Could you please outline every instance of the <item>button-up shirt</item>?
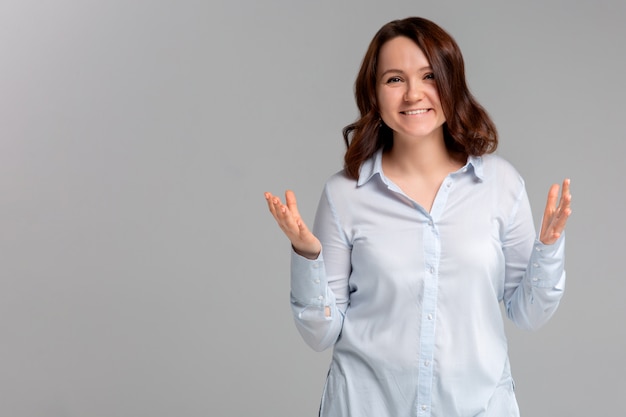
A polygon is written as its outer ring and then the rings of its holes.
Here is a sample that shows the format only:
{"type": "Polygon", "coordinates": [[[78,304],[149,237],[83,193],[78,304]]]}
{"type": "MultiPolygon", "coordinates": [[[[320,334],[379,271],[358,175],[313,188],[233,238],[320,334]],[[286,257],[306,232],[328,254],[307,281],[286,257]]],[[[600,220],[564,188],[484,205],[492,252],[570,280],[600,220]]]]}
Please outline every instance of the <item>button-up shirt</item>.
{"type": "Polygon", "coordinates": [[[313,231],[322,243],[322,252],[316,260],[308,260],[292,252],[291,303],[297,327],[305,341],[315,350],[334,349],[320,410],[321,417],[423,417],[518,416],[508,358],[501,303],[507,316],[519,327],[533,329],[540,327],[553,315],[563,294],[565,281],[563,236],[553,245],[545,245],[537,240],[530,207],[523,179],[507,161],[496,155],[469,157],[465,166],[444,178],[429,213],[384,175],[380,150],[362,165],[358,180],[352,180],[340,171],[327,181],[318,206],[313,231]]]}

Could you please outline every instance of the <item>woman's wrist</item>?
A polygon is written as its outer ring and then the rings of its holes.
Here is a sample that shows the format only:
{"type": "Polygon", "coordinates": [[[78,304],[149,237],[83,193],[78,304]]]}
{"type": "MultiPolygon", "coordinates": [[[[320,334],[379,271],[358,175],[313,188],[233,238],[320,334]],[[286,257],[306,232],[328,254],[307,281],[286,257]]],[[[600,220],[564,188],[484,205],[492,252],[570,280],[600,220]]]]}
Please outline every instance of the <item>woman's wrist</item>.
{"type": "Polygon", "coordinates": [[[308,259],[313,260],[317,259],[318,258],[320,253],[321,253],[321,248],[316,251],[307,250],[303,250],[299,249],[292,245],[293,250],[299,255],[308,259]]]}

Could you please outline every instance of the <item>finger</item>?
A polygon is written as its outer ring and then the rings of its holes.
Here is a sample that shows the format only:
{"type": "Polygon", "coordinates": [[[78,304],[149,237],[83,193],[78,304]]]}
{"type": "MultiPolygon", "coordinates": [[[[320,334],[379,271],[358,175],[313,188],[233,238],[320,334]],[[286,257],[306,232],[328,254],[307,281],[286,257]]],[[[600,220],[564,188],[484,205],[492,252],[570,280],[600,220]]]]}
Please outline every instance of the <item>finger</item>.
{"type": "Polygon", "coordinates": [[[570,187],[571,181],[569,178],[565,178],[567,179],[564,179],[562,189],[562,195],[570,195],[570,187]]]}
{"type": "Polygon", "coordinates": [[[301,233],[306,233],[310,232],[308,228],[302,218],[297,207],[297,202],[296,197],[294,192],[288,189],[285,194],[286,200],[286,204],[298,227],[301,233]]]}
{"type": "Polygon", "coordinates": [[[555,214],[560,222],[557,223],[563,223],[563,228],[565,222],[571,213],[571,199],[572,199],[570,191],[570,179],[565,179],[563,183],[559,205],[555,214]]]}
{"type": "Polygon", "coordinates": [[[559,204],[559,209],[560,211],[564,211],[570,207],[571,201],[570,184],[570,180],[568,179],[564,179],[561,194],[561,198],[559,204]]]}
{"type": "Polygon", "coordinates": [[[552,216],[556,209],[559,190],[559,184],[553,184],[550,188],[548,195],[543,217],[543,223],[544,227],[548,227],[552,216]]]}
{"type": "Polygon", "coordinates": [[[268,206],[268,208],[271,213],[276,220],[277,218],[277,210],[275,201],[277,200],[277,197],[273,196],[271,193],[267,192],[266,191],[265,196],[268,206]]]}
{"type": "Polygon", "coordinates": [[[272,209],[272,205],[271,200],[273,196],[271,193],[267,192],[265,192],[264,195],[267,204],[270,211],[271,213],[272,209]]]}
{"type": "Polygon", "coordinates": [[[285,194],[286,202],[287,207],[288,207],[292,214],[294,216],[299,218],[300,216],[297,206],[297,202],[296,197],[294,192],[290,190],[287,190],[285,194]]]}
{"type": "Polygon", "coordinates": [[[550,188],[548,194],[546,209],[554,210],[556,209],[559,195],[560,186],[557,184],[553,184],[550,188]]]}

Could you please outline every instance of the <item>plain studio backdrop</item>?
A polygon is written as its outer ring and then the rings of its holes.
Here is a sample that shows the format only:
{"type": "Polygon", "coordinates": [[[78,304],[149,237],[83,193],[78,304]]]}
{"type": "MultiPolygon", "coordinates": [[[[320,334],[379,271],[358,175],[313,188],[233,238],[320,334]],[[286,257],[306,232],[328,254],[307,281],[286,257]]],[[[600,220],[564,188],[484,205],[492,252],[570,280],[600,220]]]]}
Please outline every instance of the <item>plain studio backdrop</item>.
{"type": "Polygon", "coordinates": [[[367,45],[380,26],[393,19],[416,15],[435,20],[454,36],[464,53],[470,89],[494,118],[502,138],[498,153],[513,162],[525,179],[538,226],[550,184],[572,177],[573,211],[567,233],[567,291],[557,315],[541,330],[531,333],[507,325],[511,359],[522,416],[624,415],[626,325],[624,261],[625,209],[623,175],[626,60],[626,2],[620,1],[362,1],[280,1],[4,0],[0,2],[0,416],[19,417],[316,416],[331,352],[315,353],[304,344],[293,325],[289,304],[289,245],[268,213],[262,192],[295,189],[304,218],[311,224],[324,181],[342,167],[343,145],[340,129],[357,117],[352,85],[367,45]]]}

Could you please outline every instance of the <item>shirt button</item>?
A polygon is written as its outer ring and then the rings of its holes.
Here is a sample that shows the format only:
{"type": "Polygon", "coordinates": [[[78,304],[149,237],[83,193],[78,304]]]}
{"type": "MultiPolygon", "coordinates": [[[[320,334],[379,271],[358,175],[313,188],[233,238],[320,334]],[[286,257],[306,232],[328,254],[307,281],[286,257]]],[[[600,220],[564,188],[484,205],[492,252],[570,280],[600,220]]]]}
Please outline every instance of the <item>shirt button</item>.
{"type": "Polygon", "coordinates": [[[533,283],[534,282],[537,282],[539,280],[537,279],[539,278],[536,277],[532,278],[533,283]]]}
{"type": "Polygon", "coordinates": [[[432,314],[428,314],[427,318],[429,319],[427,320],[432,320],[433,319],[433,315],[432,314]]]}
{"type": "Polygon", "coordinates": [[[319,300],[323,300],[324,298],[324,297],[320,295],[318,298],[319,300]]]}
{"type": "Polygon", "coordinates": [[[424,363],[424,364],[427,368],[430,364],[430,363],[427,359],[424,363]]]}
{"type": "Polygon", "coordinates": [[[320,282],[320,280],[319,279],[315,279],[314,282],[314,283],[319,284],[320,282]]]}
{"type": "Polygon", "coordinates": [[[452,182],[448,182],[446,185],[447,188],[450,188],[452,184],[450,183],[452,182]]]}
{"type": "Polygon", "coordinates": [[[428,223],[429,226],[433,226],[433,222],[431,219],[428,223]]]}
{"type": "Polygon", "coordinates": [[[421,408],[423,411],[427,410],[427,406],[426,405],[422,405],[421,408]]]}
{"type": "Polygon", "coordinates": [[[433,267],[430,268],[430,273],[433,274],[434,274],[435,271],[433,267]]]}
{"type": "Polygon", "coordinates": [[[533,267],[537,268],[538,266],[539,268],[539,264],[537,263],[533,263],[533,267]]]}

